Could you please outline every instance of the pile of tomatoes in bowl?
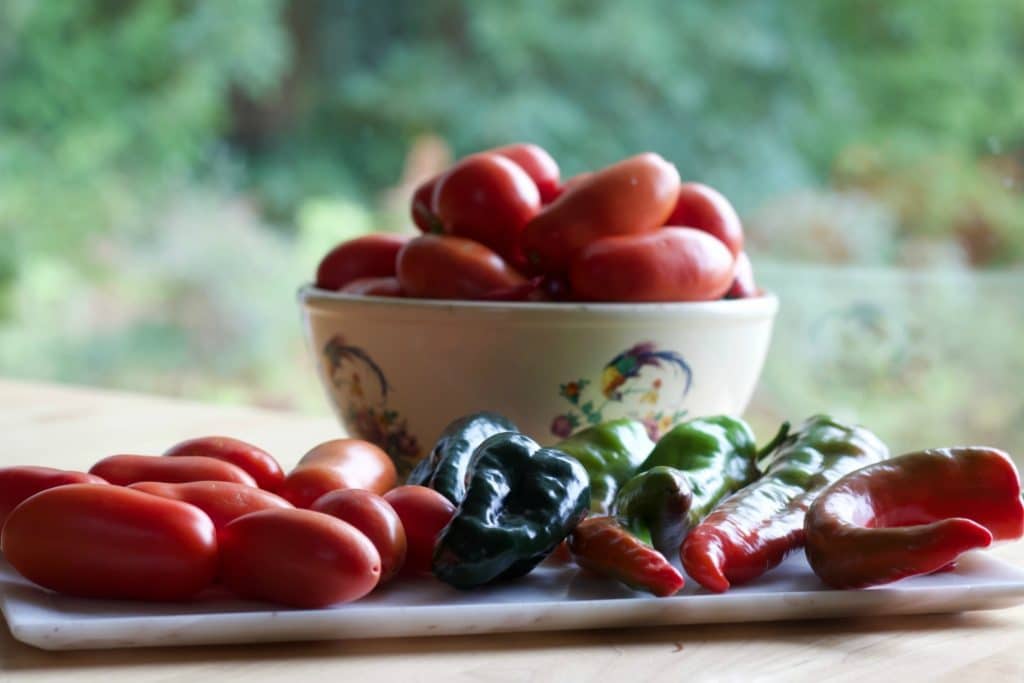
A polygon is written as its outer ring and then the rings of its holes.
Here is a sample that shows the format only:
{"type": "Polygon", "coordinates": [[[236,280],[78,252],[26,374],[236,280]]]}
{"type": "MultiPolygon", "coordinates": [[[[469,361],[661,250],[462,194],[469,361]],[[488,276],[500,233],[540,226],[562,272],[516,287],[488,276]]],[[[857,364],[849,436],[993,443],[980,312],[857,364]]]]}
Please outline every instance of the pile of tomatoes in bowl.
{"type": "Polygon", "coordinates": [[[419,186],[412,198],[411,217],[423,234],[411,236],[388,233],[366,235],[338,245],[318,265],[316,287],[355,295],[415,298],[508,301],[661,302],[705,301],[759,296],[750,261],[744,250],[743,228],[735,209],[723,195],[704,184],[682,181],[675,166],[653,152],[639,154],[598,170],[562,180],[557,162],[541,146],[519,143],[471,154],[419,186]]]}

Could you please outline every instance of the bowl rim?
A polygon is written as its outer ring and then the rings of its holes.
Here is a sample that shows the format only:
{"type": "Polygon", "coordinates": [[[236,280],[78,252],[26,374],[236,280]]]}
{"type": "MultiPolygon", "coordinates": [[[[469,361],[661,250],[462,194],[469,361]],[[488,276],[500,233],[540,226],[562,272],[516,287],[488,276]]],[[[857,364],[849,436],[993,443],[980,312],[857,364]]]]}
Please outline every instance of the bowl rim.
{"type": "Polygon", "coordinates": [[[626,316],[648,316],[652,314],[692,314],[722,316],[771,316],[777,312],[779,303],[777,296],[771,292],[764,292],[759,296],[751,298],[694,302],[598,303],[572,302],[528,302],[422,299],[394,297],[369,297],[364,295],[345,293],[317,288],[313,283],[306,283],[299,287],[296,295],[300,303],[308,307],[325,307],[334,308],[340,305],[354,305],[371,309],[428,310],[457,310],[502,313],[517,311],[526,312],[543,312],[551,314],[580,313],[610,314],[626,316]]]}

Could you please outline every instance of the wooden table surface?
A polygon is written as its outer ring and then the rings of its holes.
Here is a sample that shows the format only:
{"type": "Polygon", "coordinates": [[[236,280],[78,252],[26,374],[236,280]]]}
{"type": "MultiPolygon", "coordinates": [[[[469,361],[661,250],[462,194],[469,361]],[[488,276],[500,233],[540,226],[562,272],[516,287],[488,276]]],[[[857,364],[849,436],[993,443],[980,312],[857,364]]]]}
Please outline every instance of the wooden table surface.
{"type": "MultiPolygon", "coordinates": [[[[1024,680],[1024,606],[1007,610],[949,615],[476,636],[75,652],[46,652],[16,642],[4,626],[0,635],[0,680],[57,680],[143,683],[147,681],[202,681],[214,678],[246,680],[423,681],[591,681],[714,680],[961,681],[1024,680]]],[[[235,435],[263,445],[290,467],[309,445],[340,435],[334,420],[235,407],[213,406],[138,395],[0,380],[0,466],[35,463],[83,470],[100,457],[117,452],[157,453],[179,439],[211,433],[235,435]]],[[[994,551],[1024,566],[1024,544],[1014,544],[994,551]]]]}

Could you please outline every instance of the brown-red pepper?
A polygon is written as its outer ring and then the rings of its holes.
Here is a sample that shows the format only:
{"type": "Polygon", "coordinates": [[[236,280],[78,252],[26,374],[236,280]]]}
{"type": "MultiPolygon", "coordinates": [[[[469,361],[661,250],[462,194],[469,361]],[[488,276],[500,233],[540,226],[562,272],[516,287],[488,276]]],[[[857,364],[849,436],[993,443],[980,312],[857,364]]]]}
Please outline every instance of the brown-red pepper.
{"type": "Polygon", "coordinates": [[[1007,453],[982,446],[925,450],[905,455],[859,469],[834,483],[811,505],[805,520],[806,554],[813,570],[825,583],[838,588],[861,588],[943,569],[965,551],[988,546],[994,540],[1019,539],[1024,533],[1024,508],[1018,471],[1007,453]]]}
{"type": "Polygon", "coordinates": [[[614,516],[589,517],[575,527],[569,539],[569,549],[577,564],[596,573],[613,578],[634,589],[647,591],[659,597],[671,596],[683,587],[685,580],[681,573],[659,552],[629,532],[614,516]]]}

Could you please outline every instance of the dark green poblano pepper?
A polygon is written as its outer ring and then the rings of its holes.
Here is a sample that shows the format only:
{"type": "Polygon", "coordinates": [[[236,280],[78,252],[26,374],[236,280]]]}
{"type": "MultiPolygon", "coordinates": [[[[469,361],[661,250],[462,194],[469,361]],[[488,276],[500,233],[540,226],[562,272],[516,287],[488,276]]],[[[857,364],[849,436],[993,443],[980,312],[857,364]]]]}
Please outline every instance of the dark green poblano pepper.
{"type": "Polygon", "coordinates": [[[468,465],[476,448],[488,438],[499,433],[518,432],[517,428],[510,420],[496,413],[483,411],[456,419],[446,427],[429,455],[418,463],[408,478],[407,483],[426,486],[439,492],[457,506],[465,494],[468,465]]]}
{"type": "Polygon", "coordinates": [[[630,419],[617,419],[586,428],[555,445],[554,448],[569,454],[581,463],[589,475],[591,494],[591,512],[595,514],[606,514],[610,509],[617,490],[633,475],[637,468],[650,453],[654,446],[642,422],[630,419]]]}
{"type": "Polygon", "coordinates": [[[449,524],[441,532],[435,546],[432,569],[437,578],[458,588],[470,588],[527,574],[559,544],[586,515],[590,504],[589,481],[586,471],[578,461],[558,450],[542,447],[523,434],[503,433],[491,437],[478,447],[471,462],[466,493],[449,524]]]}
{"type": "MultiPolygon", "coordinates": [[[[621,488],[614,504],[614,512],[626,527],[639,537],[651,543],[668,558],[677,552],[688,530],[700,522],[722,498],[755,480],[758,476],[757,461],[759,454],[753,433],[745,421],[727,416],[716,416],[692,420],[679,425],[661,438],[650,455],[638,468],[638,473],[621,488]]],[[[773,449],[789,429],[786,424],[766,450],[773,449]]]]}

